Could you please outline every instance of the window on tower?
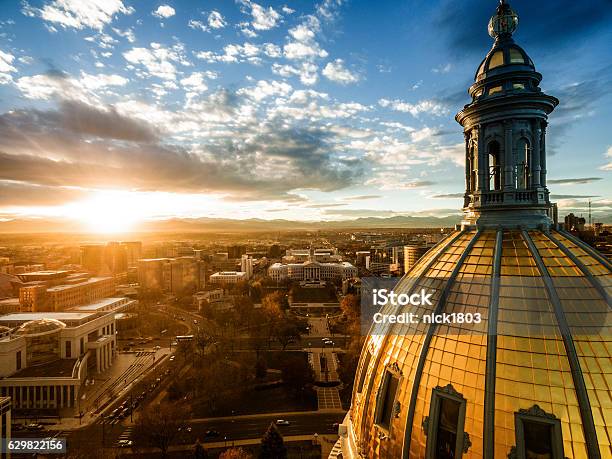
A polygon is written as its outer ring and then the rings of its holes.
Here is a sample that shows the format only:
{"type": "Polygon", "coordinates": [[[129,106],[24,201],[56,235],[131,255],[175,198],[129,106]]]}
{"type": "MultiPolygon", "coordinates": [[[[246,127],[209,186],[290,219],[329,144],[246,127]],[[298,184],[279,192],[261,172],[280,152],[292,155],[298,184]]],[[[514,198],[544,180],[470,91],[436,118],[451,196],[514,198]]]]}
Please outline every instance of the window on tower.
{"type": "Polygon", "coordinates": [[[497,86],[489,88],[488,93],[488,95],[492,95],[497,93],[501,93],[502,91],[502,86],[497,86]]]}

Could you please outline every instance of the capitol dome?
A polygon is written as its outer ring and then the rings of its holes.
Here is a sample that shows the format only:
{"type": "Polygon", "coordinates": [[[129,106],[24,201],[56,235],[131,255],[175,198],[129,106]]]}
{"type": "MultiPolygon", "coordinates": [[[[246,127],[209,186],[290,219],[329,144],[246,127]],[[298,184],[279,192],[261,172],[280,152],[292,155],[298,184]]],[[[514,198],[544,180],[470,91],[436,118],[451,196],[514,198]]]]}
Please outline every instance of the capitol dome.
{"type": "Polygon", "coordinates": [[[57,333],[67,326],[62,322],[56,319],[44,318],[42,319],[36,319],[24,323],[14,331],[14,335],[23,336],[36,336],[57,333]]]}
{"type": "Polygon", "coordinates": [[[556,207],[550,203],[546,180],[546,153],[545,144],[547,116],[559,102],[554,97],[543,94],[537,86],[541,78],[522,49],[513,44],[511,36],[519,19],[503,0],[491,21],[496,47],[502,51],[503,72],[491,73],[491,52],[483,62],[484,70],[470,89],[470,95],[484,90],[455,117],[463,127],[466,143],[464,219],[457,229],[424,255],[393,289],[397,293],[431,292],[431,306],[384,306],[380,313],[413,313],[419,316],[480,317],[480,322],[425,323],[374,323],[366,339],[356,372],[351,407],[339,430],[340,458],[510,458],[525,459],[612,458],[612,305],[612,264],[603,256],[556,224],[556,207]],[[519,66],[506,61],[512,49],[519,50],[525,61],[519,66]],[[492,87],[500,87],[495,98],[485,92],[492,87]]]}

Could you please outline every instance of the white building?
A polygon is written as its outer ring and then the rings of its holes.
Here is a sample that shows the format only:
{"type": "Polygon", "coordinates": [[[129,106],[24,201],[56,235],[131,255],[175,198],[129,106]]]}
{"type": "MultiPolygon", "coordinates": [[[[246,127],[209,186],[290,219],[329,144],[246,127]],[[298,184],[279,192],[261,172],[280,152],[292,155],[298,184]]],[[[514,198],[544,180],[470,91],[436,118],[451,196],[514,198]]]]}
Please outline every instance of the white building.
{"type": "Polygon", "coordinates": [[[222,283],[230,284],[234,284],[240,281],[244,281],[248,280],[247,273],[243,272],[229,271],[223,271],[215,273],[210,276],[210,282],[219,284],[222,283]]]}
{"type": "Polygon", "coordinates": [[[333,262],[325,263],[314,261],[308,261],[304,263],[290,263],[286,264],[278,263],[274,263],[268,270],[268,275],[274,280],[279,281],[284,279],[288,279],[296,281],[302,281],[313,282],[343,280],[357,277],[358,273],[357,268],[348,262],[333,262]]]}
{"type": "Polygon", "coordinates": [[[58,312],[16,313],[0,316],[0,392],[0,396],[11,397],[13,409],[45,409],[76,408],[80,390],[89,372],[103,372],[111,366],[116,352],[115,334],[116,330],[115,313],[132,308],[136,301],[125,298],[110,298],[88,305],[80,306],[70,311],[58,312]]]}

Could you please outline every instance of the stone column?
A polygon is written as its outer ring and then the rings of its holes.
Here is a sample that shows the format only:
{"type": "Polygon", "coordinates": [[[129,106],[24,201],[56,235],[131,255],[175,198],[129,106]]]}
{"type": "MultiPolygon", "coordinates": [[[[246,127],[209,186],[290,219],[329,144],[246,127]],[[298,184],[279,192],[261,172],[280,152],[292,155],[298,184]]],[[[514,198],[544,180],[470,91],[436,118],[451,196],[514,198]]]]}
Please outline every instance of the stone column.
{"type": "Polygon", "coordinates": [[[98,373],[101,372],[101,358],[100,354],[101,350],[99,347],[97,350],[96,348],[96,370],[98,373]]]}
{"type": "Polygon", "coordinates": [[[470,157],[470,132],[464,132],[465,146],[465,166],[466,192],[470,191],[470,178],[471,174],[470,157]]]}
{"type": "Polygon", "coordinates": [[[541,146],[541,129],[539,120],[534,120],[532,129],[533,133],[533,140],[530,160],[531,162],[531,180],[530,187],[540,187],[540,179],[541,167],[540,163],[541,153],[540,154],[541,146]]]}
{"type": "Polygon", "coordinates": [[[512,121],[508,120],[503,122],[504,132],[504,165],[503,188],[505,190],[512,190],[514,187],[514,172],[512,140],[512,121]]]}
{"type": "Polygon", "coordinates": [[[487,154],[486,149],[484,143],[484,131],[483,127],[480,123],[477,127],[477,159],[478,157],[477,164],[478,178],[477,191],[483,192],[487,190],[488,173],[487,166],[487,154]]]}
{"type": "Polygon", "coordinates": [[[540,154],[540,165],[541,169],[540,174],[540,184],[542,187],[546,187],[546,176],[547,172],[546,167],[546,130],[547,124],[545,121],[541,123],[542,128],[541,129],[540,154]]]}

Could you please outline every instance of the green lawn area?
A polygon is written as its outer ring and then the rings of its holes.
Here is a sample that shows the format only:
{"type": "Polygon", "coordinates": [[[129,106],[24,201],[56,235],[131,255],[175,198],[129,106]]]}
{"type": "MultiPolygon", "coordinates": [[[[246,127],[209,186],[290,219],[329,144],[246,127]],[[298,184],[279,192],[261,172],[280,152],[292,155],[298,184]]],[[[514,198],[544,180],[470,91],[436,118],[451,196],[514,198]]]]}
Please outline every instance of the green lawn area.
{"type": "Polygon", "coordinates": [[[323,288],[303,288],[298,285],[294,285],[291,290],[291,294],[292,302],[299,303],[334,303],[338,301],[335,293],[335,287],[328,285],[323,288]]]}

